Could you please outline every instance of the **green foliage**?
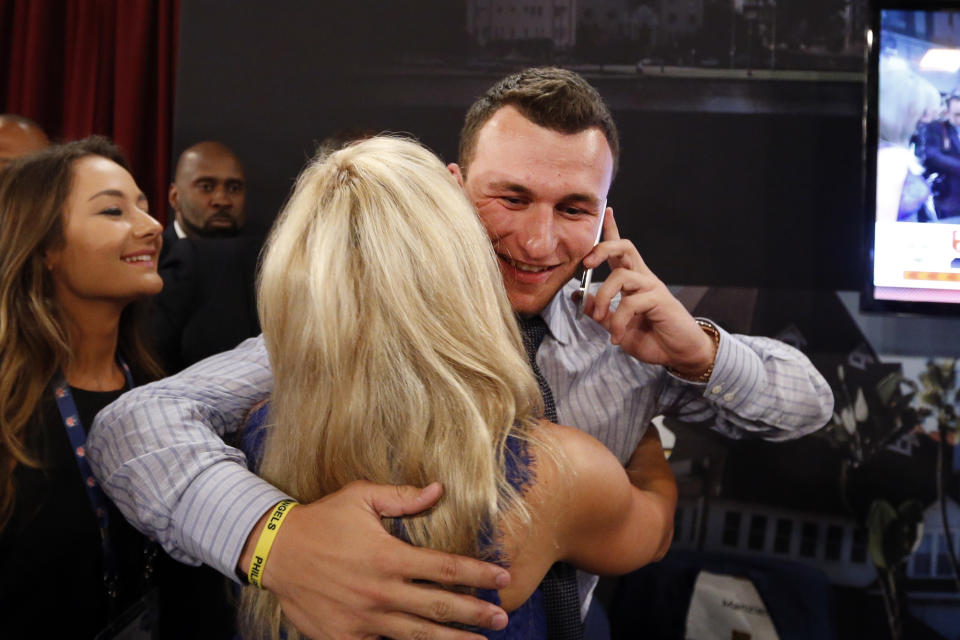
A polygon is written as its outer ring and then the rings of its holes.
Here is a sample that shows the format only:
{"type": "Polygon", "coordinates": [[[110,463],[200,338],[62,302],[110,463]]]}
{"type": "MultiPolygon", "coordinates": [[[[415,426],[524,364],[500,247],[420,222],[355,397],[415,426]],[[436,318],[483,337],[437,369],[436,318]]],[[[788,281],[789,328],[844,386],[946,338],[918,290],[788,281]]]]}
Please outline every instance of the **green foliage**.
{"type": "Polygon", "coordinates": [[[918,398],[927,415],[936,415],[938,429],[949,434],[956,434],[960,427],[960,420],[958,420],[958,408],[960,408],[960,386],[958,386],[957,359],[929,360],[925,369],[919,376],[921,390],[918,398]]]}
{"type": "Polygon", "coordinates": [[[914,407],[918,385],[898,372],[887,374],[871,388],[865,388],[848,377],[846,367],[840,364],[837,369],[838,384],[834,385],[835,412],[831,420],[828,435],[833,442],[846,450],[848,459],[855,466],[862,465],[883,448],[918,425],[930,411],[914,407]],[[871,405],[882,410],[871,411],[871,405]]]}
{"type": "Polygon", "coordinates": [[[885,500],[877,499],[871,505],[866,520],[868,532],[868,551],[873,562],[879,569],[892,569],[903,562],[913,551],[922,535],[923,505],[918,500],[912,499],[904,501],[897,510],[885,500]]]}

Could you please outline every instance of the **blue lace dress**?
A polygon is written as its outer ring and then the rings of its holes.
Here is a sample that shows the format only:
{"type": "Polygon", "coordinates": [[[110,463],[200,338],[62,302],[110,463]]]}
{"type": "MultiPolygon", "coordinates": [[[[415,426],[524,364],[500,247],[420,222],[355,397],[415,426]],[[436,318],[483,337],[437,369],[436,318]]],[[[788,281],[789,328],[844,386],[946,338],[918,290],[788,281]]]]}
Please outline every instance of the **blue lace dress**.
{"type": "MultiPolygon", "coordinates": [[[[542,592],[539,586],[525,603],[509,614],[509,622],[507,627],[500,631],[477,629],[469,629],[493,640],[546,640],[547,636],[546,618],[542,592]]],[[[247,421],[241,440],[241,448],[247,456],[249,468],[257,472],[262,454],[266,434],[265,425],[268,412],[268,404],[263,404],[252,411],[247,421]]],[[[530,459],[526,443],[516,438],[510,437],[507,443],[509,454],[507,458],[507,479],[516,490],[522,493],[533,480],[530,468],[530,459]]],[[[500,606],[501,602],[497,590],[477,590],[476,597],[500,606]]]]}

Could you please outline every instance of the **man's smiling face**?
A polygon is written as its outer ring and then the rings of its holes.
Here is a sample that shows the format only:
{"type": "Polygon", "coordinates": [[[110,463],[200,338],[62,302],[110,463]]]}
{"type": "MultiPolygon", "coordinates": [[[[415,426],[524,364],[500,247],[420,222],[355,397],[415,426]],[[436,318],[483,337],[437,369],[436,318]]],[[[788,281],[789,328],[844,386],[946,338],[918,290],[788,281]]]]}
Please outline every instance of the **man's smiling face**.
{"type": "Polygon", "coordinates": [[[541,127],[528,120],[513,106],[505,106],[494,113],[479,131],[474,152],[467,168],[464,185],[468,197],[473,202],[494,246],[510,301],[515,312],[531,315],[541,312],[558,291],[574,276],[582,259],[592,248],[612,177],[613,157],[603,132],[597,127],[573,134],[566,134],[541,127]]]}

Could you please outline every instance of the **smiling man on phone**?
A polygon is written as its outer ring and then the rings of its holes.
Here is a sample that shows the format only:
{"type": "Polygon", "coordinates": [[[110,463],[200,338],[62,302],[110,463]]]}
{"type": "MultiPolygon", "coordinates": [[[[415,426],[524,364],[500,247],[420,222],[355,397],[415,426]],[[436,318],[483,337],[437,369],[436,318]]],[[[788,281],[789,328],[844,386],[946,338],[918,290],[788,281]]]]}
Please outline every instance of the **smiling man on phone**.
{"type": "MultiPolygon", "coordinates": [[[[534,68],[503,78],[471,106],[461,133],[459,161],[448,166],[476,208],[492,242],[550,417],[590,433],[618,455],[635,485],[658,506],[637,539],[654,561],[665,553],[671,538],[676,488],[650,420],[665,412],[734,437],[752,436],[778,440],[800,437],[825,425],[834,404],[828,385],[801,353],[775,340],[731,335],[709,321],[692,317],[644,262],[633,243],[620,237],[612,208],[605,205],[619,156],[619,140],[612,116],[598,93],[578,74],[558,68],[534,68]],[[583,317],[577,319],[577,271],[607,262],[612,274],[586,297],[583,317]],[[603,239],[594,247],[598,225],[602,225],[603,239]]],[[[274,385],[262,336],[154,385],[139,388],[101,413],[90,442],[98,475],[125,514],[183,560],[207,562],[229,576],[250,566],[254,545],[273,507],[287,496],[246,470],[242,454],[222,443],[221,435],[236,431],[251,406],[268,397],[274,385]]],[[[500,629],[507,623],[503,611],[474,597],[437,589],[424,581],[495,588],[509,578],[503,568],[409,546],[385,534],[378,517],[385,513],[414,513],[427,507],[440,495],[435,487],[421,493],[409,488],[351,485],[323,499],[291,511],[264,570],[263,584],[277,593],[285,612],[299,628],[316,638],[474,638],[473,634],[437,624],[452,621],[500,629]]],[[[575,576],[562,568],[549,578],[560,586],[555,609],[547,608],[550,637],[577,638],[593,579],[575,576]]]]}

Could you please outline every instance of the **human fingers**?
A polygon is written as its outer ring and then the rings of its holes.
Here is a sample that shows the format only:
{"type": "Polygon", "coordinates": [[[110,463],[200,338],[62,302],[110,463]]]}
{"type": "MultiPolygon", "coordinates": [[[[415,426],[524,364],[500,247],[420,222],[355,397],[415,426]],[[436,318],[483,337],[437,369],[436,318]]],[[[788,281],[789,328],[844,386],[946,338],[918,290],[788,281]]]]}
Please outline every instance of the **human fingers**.
{"type": "Polygon", "coordinates": [[[619,305],[604,319],[604,326],[610,334],[612,343],[621,346],[626,352],[643,361],[665,365],[689,377],[695,377],[703,373],[713,362],[716,355],[716,345],[712,338],[703,330],[663,283],[659,283],[649,288],[623,296],[619,305]]]}
{"type": "MultiPolygon", "coordinates": [[[[406,579],[417,579],[444,584],[486,589],[499,589],[509,584],[510,574],[502,567],[475,559],[412,546],[394,538],[389,538],[382,561],[388,572],[406,579]]],[[[438,499],[442,489],[440,483],[433,483],[422,490],[408,486],[377,485],[366,482],[357,482],[350,485],[363,492],[366,500],[374,512],[382,516],[393,516],[419,512],[430,506],[438,499]]]]}
{"type": "MultiPolygon", "coordinates": [[[[601,249],[597,249],[609,243],[615,243],[621,240],[611,207],[607,207],[604,212],[601,222],[602,234],[597,238],[600,240],[582,260],[583,268],[595,268],[608,259],[608,255],[601,249]]],[[[616,267],[620,265],[611,263],[611,267],[616,267]]]]}
{"type": "MultiPolygon", "coordinates": [[[[353,542],[339,548],[332,558],[312,558],[301,553],[293,568],[286,571],[287,581],[276,589],[284,611],[296,627],[313,638],[365,638],[373,636],[406,637],[390,623],[394,614],[409,614],[427,621],[434,618],[437,623],[456,622],[494,629],[502,628],[506,620],[505,611],[491,603],[450,592],[416,581],[427,580],[497,589],[509,584],[509,574],[503,568],[470,559],[415,547],[387,534],[380,526],[379,519],[365,507],[379,534],[371,538],[370,532],[360,529],[354,531],[353,542]],[[307,575],[298,580],[290,577],[291,571],[305,571],[307,575]]],[[[449,637],[446,631],[433,629],[428,637],[449,637]]],[[[421,621],[415,628],[423,629],[426,622],[421,621]]]]}
{"type": "Polygon", "coordinates": [[[392,577],[390,586],[377,592],[372,596],[380,600],[380,608],[390,612],[400,612],[443,623],[454,622],[497,630],[506,625],[507,616],[504,610],[493,604],[468,595],[455,593],[441,588],[436,584],[457,585],[493,590],[505,588],[510,582],[509,573],[501,567],[469,558],[417,547],[392,538],[391,544],[380,547],[370,558],[371,565],[380,567],[384,574],[392,577]]]}
{"type": "Polygon", "coordinates": [[[597,322],[605,326],[607,317],[611,312],[611,304],[614,298],[619,294],[621,295],[620,305],[622,306],[626,298],[640,292],[652,289],[658,286],[659,280],[648,271],[640,272],[623,268],[618,268],[613,270],[607,278],[594,293],[592,303],[588,311],[585,305],[585,312],[597,322]]]}
{"type": "MultiPolygon", "coordinates": [[[[357,640],[371,637],[365,621],[349,616],[340,615],[342,611],[314,606],[301,607],[282,597],[280,601],[283,613],[294,627],[302,634],[314,640],[332,640],[342,638],[352,640],[357,640]]],[[[376,627],[371,625],[371,629],[376,627]]]]}
{"type": "Polygon", "coordinates": [[[393,613],[386,620],[386,624],[382,625],[384,630],[380,635],[399,640],[483,640],[484,636],[450,627],[437,624],[416,616],[400,613],[393,613]]]}
{"type": "Polygon", "coordinates": [[[584,294],[579,288],[570,295],[573,303],[579,306],[585,294],[586,297],[584,301],[582,310],[584,314],[591,317],[592,311],[594,307],[594,295],[589,293],[584,294]]]}
{"type": "Polygon", "coordinates": [[[367,482],[357,482],[355,489],[362,492],[373,511],[383,517],[396,517],[419,513],[433,506],[442,495],[443,489],[439,482],[435,482],[421,489],[413,486],[379,485],[367,482]]]}
{"type": "Polygon", "coordinates": [[[510,584],[510,576],[508,571],[502,567],[475,559],[400,543],[404,546],[390,549],[389,572],[407,579],[420,580],[448,585],[456,585],[484,589],[501,589],[510,584]]]}
{"type": "Polygon", "coordinates": [[[637,322],[643,323],[643,319],[650,315],[654,315],[659,307],[664,303],[663,296],[655,287],[641,292],[635,292],[622,298],[620,304],[608,314],[604,321],[604,325],[611,337],[611,344],[620,345],[630,328],[637,325],[637,322]]]}
{"type": "Polygon", "coordinates": [[[650,271],[633,242],[627,239],[616,239],[614,240],[605,240],[593,248],[582,260],[584,267],[589,268],[595,268],[604,262],[609,262],[611,268],[626,268],[639,271],[650,271]]]}
{"type": "Polygon", "coordinates": [[[619,240],[621,237],[614,216],[612,207],[607,207],[604,214],[603,225],[603,240],[608,241],[619,240]]]}
{"type": "Polygon", "coordinates": [[[506,626],[508,619],[506,612],[501,608],[471,595],[450,591],[435,584],[420,582],[408,582],[391,595],[397,610],[439,623],[456,623],[494,630],[500,630],[506,626]]]}
{"type": "MultiPolygon", "coordinates": [[[[443,640],[472,640],[483,637],[472,633],[456,629],[438,621],[384,605],[378,608],[365,608],[350,615],[343,615],[344,611],[334,608],[323,608],[319,610],[314,606],[303,606],[299,603],[282,601],[283,612],[294,626],[302,633],[317,640],[330,640],[346,638],[353,640],[387,637],[397,640],[404,638],[435,638],[443,640]]],[[[455,611],[451,614],[444,610],[447,604],[439,603],[430,614],[443,616],[447,622],[453,622],[496,630],[504,628],[507,623],[507,616],[502,610],[489,603],[483,603],[497,612],[472,616],[455,611]]]]}

